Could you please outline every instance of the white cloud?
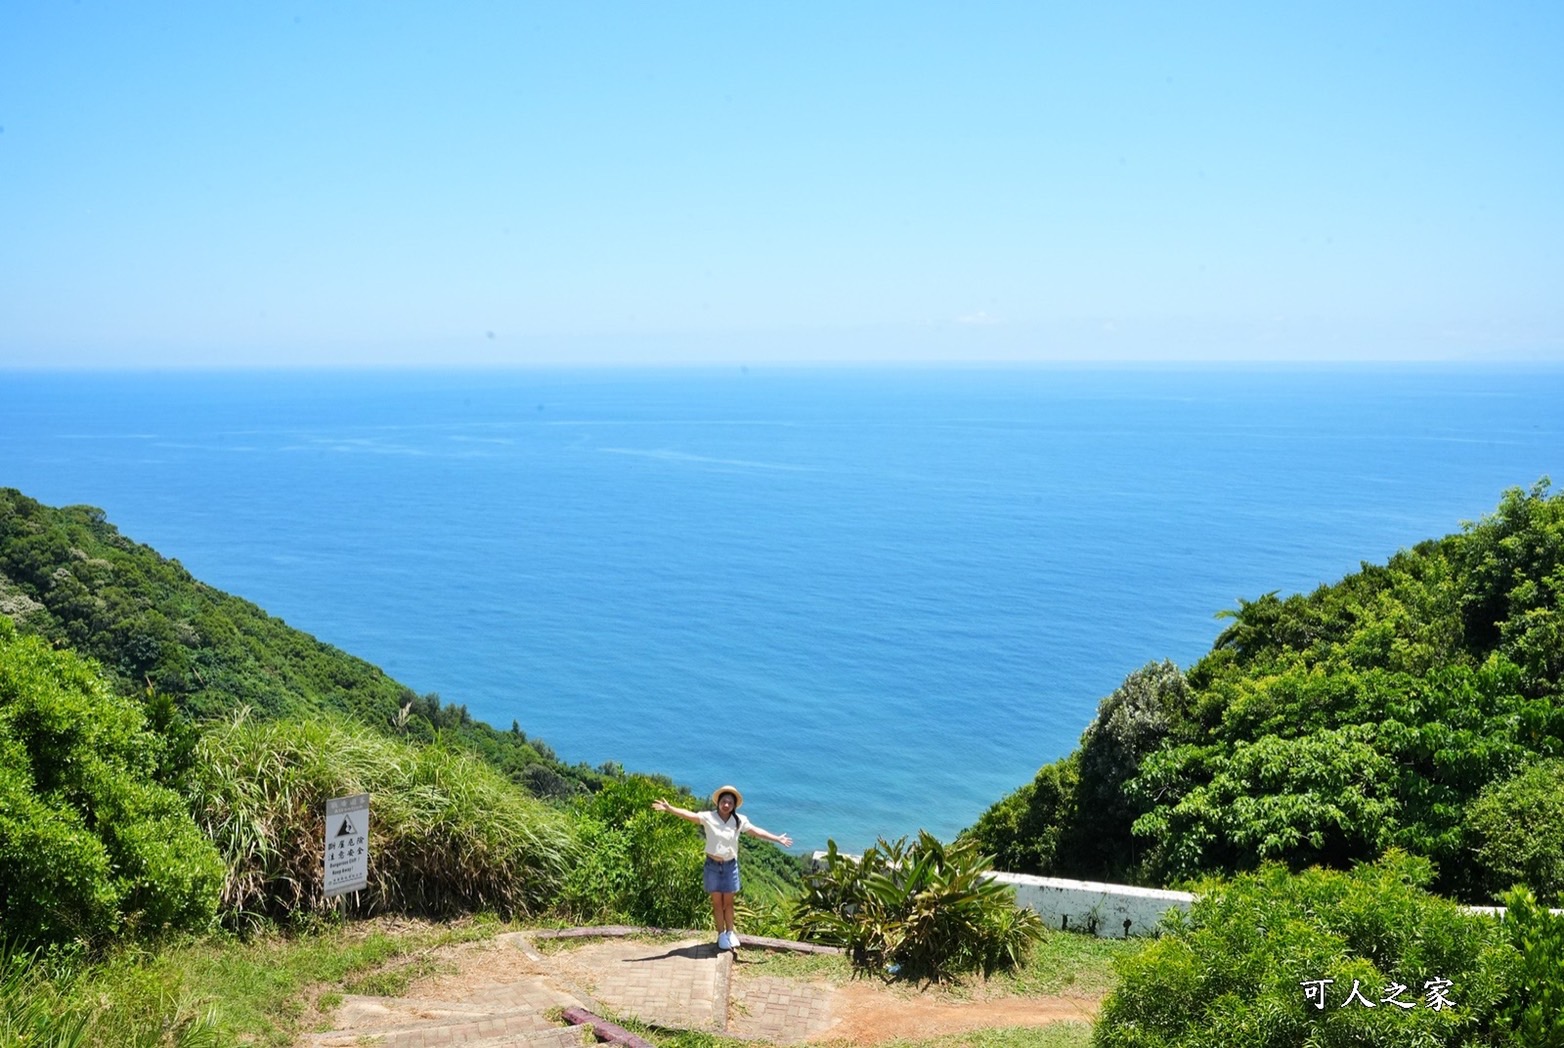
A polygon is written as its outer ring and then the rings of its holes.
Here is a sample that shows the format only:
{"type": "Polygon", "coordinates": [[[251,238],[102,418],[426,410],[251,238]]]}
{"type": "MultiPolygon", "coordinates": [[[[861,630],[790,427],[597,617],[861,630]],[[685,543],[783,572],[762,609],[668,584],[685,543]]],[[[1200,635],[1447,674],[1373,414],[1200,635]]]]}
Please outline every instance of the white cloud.
{"type": "Polygon", "coordinates": [[[991,315],[983,310],[979,310],[956,318],[956,323],[971,326],[995,326],[1001,323],[1000,319],[991,315]]]}

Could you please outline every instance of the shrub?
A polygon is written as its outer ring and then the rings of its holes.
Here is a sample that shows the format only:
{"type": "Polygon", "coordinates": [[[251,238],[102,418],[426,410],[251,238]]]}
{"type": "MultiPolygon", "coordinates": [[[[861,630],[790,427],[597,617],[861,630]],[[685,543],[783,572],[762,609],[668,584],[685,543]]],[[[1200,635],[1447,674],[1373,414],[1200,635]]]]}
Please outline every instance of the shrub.
{"type": "Polygon", "coordinates": [[[1014,890],[991,879],[989,860],[969,841],[946,846],[924,830],[914,843],[880,841],[858,860],[841,854],[833,841],[829,842],[824,869],[805,875],[805,889],[794,918],[795,929],[806,939],[843,946],[858,971],[886,971],[913,979],[945,979],[958,972],[1014,967],[1043,932],[1037,914],[1014,907],[1014,890]]]}
{"type": "Polygon", "coordinates": [[[1172,920],[1164,937],[1120,963],[1121,984],[1104,1002],[1093,1039],[1097,1048],[1228,1048],[1233,1045],[1299,1048],[1442,1046],[1508,1043],[1497,1013],[1519,958],[1495,920],[1471,915],[1423,889],[1433,875],[1428,862],[1393,851],[1377,862],[1345,872],[1312,869],[1297,875],[1274,863],[1228,882],[1208,881],[1196,887],[1198,898],[1187,917],[1172,920]],[[1367,1005],[1351,997],[1355,987],[1367,1005]],[[1452,1003],[1444,1007],[1436,990],[1452,1003]]]}
{"type": "Polygon", "coordinates": [[[488,908],[505,915],[530,912],[552,902],[577,853],[577,841],[566,818],[532,798],[469,753],[438,744],[412,746],[334,718],[258,723],[242,716],[210,730],[201,740],[194,796],[199,819],[219,848],[228,867],[221,900],[226,918],[236,925],[321,911],[329,906],[323,895],[324,810],[327,799],[361,793],[371,794],[369,885],[347,903],[355,913],[412,912],[437,916],[488,908]]]}
{"type": "Polygon", "coordinates": [[[96,670],[71,653],[53,651],[39,639],[19,637],[8,619],[0,616],[0,925],[18,948],[78,941],[100,947],[118,935],[154,936],[167,931],[204,929],[214,914],[222,873],[219,856],[198,830],[180,796],[155,782],[164,741],[148,730],[138,704],[114,695],[96,670]]]}
{"type": "Polygon", "coordinates": [[[1555,759],[1534,764],[1515,776],[1486,788],[1466,812],[1465,829],[1472,849],[1479,858],[1478,867],[1486,878],[1483,888],[1494,895],[1519,883],[1528,887],[1545,905],[1557,905],[1564,896],[1564,760],[1555,759]]]}
{"type": "Polygon", "coordinates": [[[1510,994],[1500,1009],[1501,1018],[1516,1038],[1516,1043],[1531,1048],[1564,1048],[1564,915],[1553,914],[1539,906],[1529,891],[1521,887],[1505,894],[1506,926],[1512,943],[1522,957],[1510,994]]]}
{"type": "Polygon", "coordinates": [[[573,918],[597,921],[610,920],[667,928],[700,928],[710,924],[710,901],[702,886],[700,871],[704,856],[702,835],[684,822],[653,811],[650,804],[659,797],[669,797],[682,806],[693,806],[698,802],[649,777],[633,776],[606,784],[602,790],[578,803],[582,841],[581,858],[566,878],[560,898],[562,908],[573,918]]]}

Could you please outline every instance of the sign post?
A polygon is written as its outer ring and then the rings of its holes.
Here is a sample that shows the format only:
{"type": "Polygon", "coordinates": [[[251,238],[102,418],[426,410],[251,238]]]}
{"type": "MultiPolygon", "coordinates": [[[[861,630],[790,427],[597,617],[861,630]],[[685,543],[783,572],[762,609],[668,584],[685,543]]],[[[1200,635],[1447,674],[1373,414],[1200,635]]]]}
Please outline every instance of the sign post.
{"type": "Polygon", "coordinates": [[[327,800],[324,838],[324,893],[327,898],[366,888],[368,883],[369,793],[327,800]]]}

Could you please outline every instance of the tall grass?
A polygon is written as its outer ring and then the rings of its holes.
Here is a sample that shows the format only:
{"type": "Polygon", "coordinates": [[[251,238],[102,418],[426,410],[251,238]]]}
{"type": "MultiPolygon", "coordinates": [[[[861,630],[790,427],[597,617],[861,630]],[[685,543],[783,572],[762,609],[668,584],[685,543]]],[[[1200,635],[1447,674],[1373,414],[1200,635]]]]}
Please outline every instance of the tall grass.
{"type": "Polygon", "coordinates": [[[175,979],[160,978],[157,973],[122,968],[126,977],[109,992],[100,981],[106,967],[80,953],[33,954],[7,951],[0,943],[0,1048],[214,1048],[222,1043],[211,1009],[203,1006],[175,979]]]}
{"type": "Polygon", "coordinates": [[[335,909],[337,904],[323,897],[325,804],[331,798],[368,792],[371,802],[367,889],[345,897],[345,911],[360,916],[392,911],[441,916],[486,909],[508,916],[534,912],[552,901],[579,849],[571,823],[465,752],[437,743],[415,747],[334,718],[258,722],[242,714],[205,732],[199,748],[192,802],[198,822],[220,849],[227,868],[220,905],[226,920],[236,928],[335,909]]]}
{"type": "Polygon", "coordinates": [[[0,942],[0,1046],[36,1045],[40,1048],[77,1048],[84,1043],[85,1017],[67,1013],[51,990],[49,983],[41,974],[32,955],[9,952],[0,942]]]}

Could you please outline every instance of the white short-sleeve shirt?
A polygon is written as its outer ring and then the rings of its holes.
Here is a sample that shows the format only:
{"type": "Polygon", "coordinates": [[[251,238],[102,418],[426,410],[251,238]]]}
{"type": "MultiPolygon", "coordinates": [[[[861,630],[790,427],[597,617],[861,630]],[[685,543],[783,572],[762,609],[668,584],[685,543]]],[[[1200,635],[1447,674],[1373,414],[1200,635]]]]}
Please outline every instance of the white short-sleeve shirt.
{"type": "Polygon", "coordinates": [[[744,825],[744,817],[735,811],[724,824],[718,811],[705,811],[698,813],[706,838],[705,850],[708,855],[721,861],[736,859],[738,855],[738,841],[744,825]]]}

